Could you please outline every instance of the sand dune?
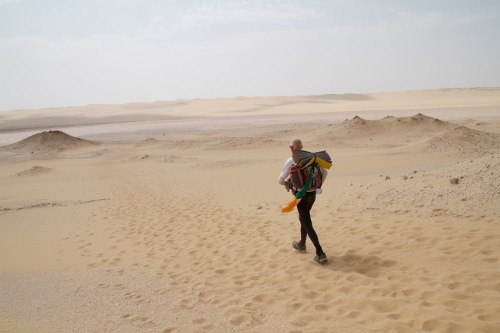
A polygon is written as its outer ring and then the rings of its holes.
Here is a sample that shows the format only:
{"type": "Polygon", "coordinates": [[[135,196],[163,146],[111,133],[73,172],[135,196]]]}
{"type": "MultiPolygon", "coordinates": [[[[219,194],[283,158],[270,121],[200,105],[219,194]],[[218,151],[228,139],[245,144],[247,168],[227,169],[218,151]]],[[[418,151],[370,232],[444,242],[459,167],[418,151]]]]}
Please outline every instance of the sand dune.
{"type": "MultiPolygon", "coordinates": [[[[257,114],[299,106],[296,98],[260,98],[259,103],[274,106],[261,109],[243,108],[241,103],[256,99],[193,101],[196,105],[218,110],[208,118],[65,127],[64,132],[48,127],[35,132],[29,123],[26,132],[4,132],[5,136],[27,135],[0,150],[0,329],[9,332],[376,332],[497,332],[500,325],[500,150],[500,118],[490,116],[494,91],[473,90],[455,90],[385,94],[386,109],[378,96],[325,96],[306,99],[319,107],[306,114],[257,114]],[[288,143],[294,137],[302,137],[307,151],[327,150],[333,158],[333,166],[312,211],[314,224],[330,262],[322,267],[313,261],[314,251],[309,240],[307,253],[297,253],[290,244],[300,235],[296,212],[281,214],[279,210],[291,197],[275,180],[289,152],[288,143]],[[363,112],[324,112],[327,103],[367,103],[363,112]],[[425,105],[431,99],[435,103],[429,114],[410,107],[396,112],[390,109],[416,101],[415,106],[425,105]],[[459,105],[491,105],[472,114],[459,105]],[[235,116],[235,104],[248,111],[235,116]],[[446,114],[446,121],[433,115],[446,114]]],[[[172,114],[185,106],[160,102],[149,105],[155,113],[169,106],[172,114]]],[[[126,106],[136,111],[146,107],[140,103],[126,106]]]]}
{"type": "Polygon", "coordinates": [[[336,94],[300,96],[249,97],[160,101],[148,103],[132,103],[120,105],[98,105],[76,106],[35,110],[19,110],[0,112],[0,131],[12,131],[21,129],[58,128],[71,125],[93,125],[126,122],[131,123],[143,121],[172,121],[177,119],[207,117],[228,117],[280,115],[324,114],[352,112],[365,112],[367,116],[381,117],[379,112],[384,112],[383,116],[390,114],[405,112],[409,115],[420,112],[433,116],[438,110],[441,118],[456,118],[457,113],[472,114],[483,117],[496,117],[500,103],[500,88],[465,88],[463,89],[440,89],[415,91],[383,92],[367,94],[336,94]]]}
{"type": "Polygon", "coordinates": [[[446,132],[439,136],[430,139],[428,144],[429,148],[442,152],[453,150],[459,153],[468,154],[475,154],[489,152],[493,152],[500,147],[500,135],[495,133],[490,133],[482,131],[471,129],[464,126],[459,126],[446,132]]]}

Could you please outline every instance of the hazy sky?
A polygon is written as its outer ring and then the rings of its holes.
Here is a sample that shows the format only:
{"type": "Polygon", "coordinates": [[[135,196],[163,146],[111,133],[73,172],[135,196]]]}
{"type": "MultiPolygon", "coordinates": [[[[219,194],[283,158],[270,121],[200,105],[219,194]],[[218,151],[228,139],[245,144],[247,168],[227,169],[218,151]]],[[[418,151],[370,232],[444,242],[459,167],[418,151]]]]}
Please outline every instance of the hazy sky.
{"type": "Polygon", "coordinates": [[[104,103],[108,104],[196,98],[353,93],[452,87],[500,86],[500,0],[274,0],[208,1],[170,0],[0,0],[0,110],[68,106],[104,103]]]}

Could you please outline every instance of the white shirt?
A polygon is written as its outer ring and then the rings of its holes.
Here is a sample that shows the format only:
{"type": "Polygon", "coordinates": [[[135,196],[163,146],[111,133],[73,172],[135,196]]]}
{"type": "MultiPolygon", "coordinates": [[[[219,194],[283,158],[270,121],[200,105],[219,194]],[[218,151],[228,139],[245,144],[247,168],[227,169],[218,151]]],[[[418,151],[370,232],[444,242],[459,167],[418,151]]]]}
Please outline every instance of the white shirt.
{"type": "Polygon", "coordinates": [[[294,162],[293,157],[289,157],[286,161],[280,174],[278,178],[278,180],[279,184],[284,185],[285,185],[285,180],[288,178],[289,174],[289,170],[292,165],[294,162]]]}

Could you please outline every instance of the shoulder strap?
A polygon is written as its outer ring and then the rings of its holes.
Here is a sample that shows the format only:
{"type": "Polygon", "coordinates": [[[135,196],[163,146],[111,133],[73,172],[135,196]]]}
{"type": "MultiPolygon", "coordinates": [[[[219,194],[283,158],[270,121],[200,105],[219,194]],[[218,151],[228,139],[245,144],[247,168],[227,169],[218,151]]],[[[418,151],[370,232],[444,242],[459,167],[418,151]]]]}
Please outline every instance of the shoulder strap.
{"type": "Polygon", "coordinates": [[[309,188],[311,183],[312,175],[313,168],[309,168],[309,169],[306,182],[305,183],[303,188],[297,192],[295,196],[297,198],[295,199],[300,199],[304,197],[306,193],[309,188]]]}

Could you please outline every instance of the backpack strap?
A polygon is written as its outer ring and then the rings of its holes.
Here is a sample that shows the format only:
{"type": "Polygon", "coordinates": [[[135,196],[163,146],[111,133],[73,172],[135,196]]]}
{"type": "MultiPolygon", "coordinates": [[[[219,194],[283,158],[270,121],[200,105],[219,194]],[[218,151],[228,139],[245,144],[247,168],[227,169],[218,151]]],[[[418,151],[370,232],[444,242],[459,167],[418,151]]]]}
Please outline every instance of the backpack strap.
{"type": "MultiPolygon", "coordinates": [[[[303,188],[298,191],[297,192],[295,196],[296,199],[302,199],[305,195],[311,184],[313,167],[311,167],[308,172],[307,179],[305,183],[303,188]]],[[[313,164],[316,165],[316,163],[313,164]]]]}

